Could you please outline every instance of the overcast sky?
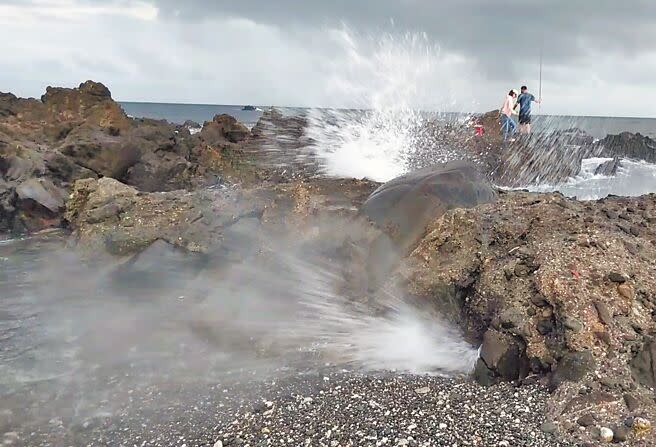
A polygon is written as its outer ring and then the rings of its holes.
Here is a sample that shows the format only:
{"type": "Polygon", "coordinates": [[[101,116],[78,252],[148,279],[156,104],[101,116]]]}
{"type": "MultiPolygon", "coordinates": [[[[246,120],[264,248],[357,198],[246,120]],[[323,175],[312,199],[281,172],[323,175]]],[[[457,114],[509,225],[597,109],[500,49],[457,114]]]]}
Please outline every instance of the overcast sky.
{"type": "Polygon", "coordinates": [[[88,78],[106,83],[117,100],[168,102],[352,107],[402,105],[447,110],[487,110],[499,107],[507,90],[527,84],[537,96],[541,47],[543,52],[542,113],[656,117],[656,0],[347,0],[0,0],[0,91],[10,91],[23,96],[40,96],[47,85],[75,86],[88,78]]]}

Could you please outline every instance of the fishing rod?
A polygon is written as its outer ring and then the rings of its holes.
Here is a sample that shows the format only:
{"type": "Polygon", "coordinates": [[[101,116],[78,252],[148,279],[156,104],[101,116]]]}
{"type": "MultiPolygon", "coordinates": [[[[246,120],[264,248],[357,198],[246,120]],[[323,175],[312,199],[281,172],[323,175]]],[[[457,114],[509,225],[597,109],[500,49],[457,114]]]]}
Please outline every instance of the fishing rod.
{"type": "Polygon", "coordinates": [[[538,96],[540,100],[538,104],[539,114],[541,111],[542,89],[542,77],[543,55],[543,46],[542,44],[540,48],[539,67],[539,92],[538,96]]]}

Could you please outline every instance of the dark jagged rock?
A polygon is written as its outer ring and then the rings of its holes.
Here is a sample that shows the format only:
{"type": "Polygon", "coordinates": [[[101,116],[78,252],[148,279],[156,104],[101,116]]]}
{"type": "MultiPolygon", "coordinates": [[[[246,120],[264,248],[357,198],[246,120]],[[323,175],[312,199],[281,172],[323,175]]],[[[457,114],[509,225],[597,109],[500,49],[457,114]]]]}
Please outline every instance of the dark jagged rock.
{"type": "Polygon", "coordinates": [[[192,120],[186,120],[182,125],[182,127],[189,129],[199,129],[199,131],[202,127],[202,125],[192,120]]]}
{"type": "Polygon", "coordinates": [[[555,390],[565,382],[578,382],[584,378],[589,373],[595,369],[595,361],[591,351],[584,351],[582,352],[567,352],[558,362],[553,373],[550,378],[550,387],[555,390]]]}
{"type": "MultiPolygon", "coordinates": [[[[257,236],[248,234],[249,229],[266,229],[276,234],[292,232],[299,239],[304,231],[314,229],[313,225],[305,226],[305,221],[340,216],[353,218],[357,215],[352,204],[361,204],[377,184],[353,180],[325,179],[310,183],[281,184],[270,187],[259,187],[239,189],[227,188],[200,189],[192,192],[175,191],[169,192],[145,193],[110,178],[80,180],[76,183],[68,203],[65,217],[73,231],[75,243],[80,251],[90,253],[107,253],[120,256],[137,254],[158,240],[192,252],[203,253],[232,250],[245,238],[255,240],[257,236]]],[[[239,249],[251,250],[244,246],[239,249]]]]}
{"type": "Polygon", "coordinates": [[[631,363],[632,371],[634,376],[638,382],[647,387],[656,388],[656,342],[652,339],[647,339],[634,358],[631,363]]]}
{"type": "Polygon", "coordinates": [[[518,380],[526,377],[529,369],[529,362],[525,355],[525,348],[520,341],[511,335],[506,334],[490,328],[484,335],[480,356],[475,369],[475,376],[479,382],[485,385],[490,385],[501,380],[509,381],[518,380]]]}
{"type": "Polygon", "coordinates": [[[478,165],[480,170],[496,184],[513,187],[526,186],[542,182],[553,183],[563,182],[580,172],[582,159],[590,156],[595,152],[592,146],[593,138],[579,129],[558,130],[533,134],[529,137],[525,135],[515,135],[514,141],[502,141],[499,111],[492,111],[479,116],[474,116],[471,122],[463,124],[428,121],[418,131],[417,144],[410,155],[409,166],[413,169],[421,168],[435,163],[450,160],[466,159],[478,165]],[[480,136],[475,135],[473,125],[483,125],[484,134],[480,136]]]}
{"type": "Polygon", "coordinates": [[[639,133],[634,133],[624,132],[617,135],[609,135],[597,142],[594,146],[595,153],[599,156],[609,157],[626,158],[646,161],[650,163],[656,163],[656,141],[639,133]]]}
{"type": "Polygon", "coordinates": [[[608,176],[612,176],[616,175],[617,171],[621,167],[621,163],[620,159],[616,157],[601,164],[596,168],[594,174],[597,175],[608,176]]]}
{"type": "Polygon", "coordinates": [[[230,115],[223,114],[214,116],[212,121],[205,122],[199,135],[202,141],[208,144],[216,144],[227,140],[231,143],[239,143],[244,141],[250,134],[250,130],[230,115]]]}
{"type": "Polygon", "coordinates": [[[534,134],[529,137],[521,136],[514,142],[500,146],[492,152],[495,165],[491,166],[493,179],[500,184],[508,186],[524,186],[541,183],[558,184],[580,173],[582,159],[590,156],[590,150],[585,146],[592,142],[592,138],[578,131],[555,131],[550,133],[534,134]]]}
{"type": "Polygon", "coordinates": [[[408,250],[424,233],[428,223],[448,210],[454,208],[472,207],[483,203],[487,203],[495,200],[497,193],[488,181],[483,178],[473,164],[462,161],[455,161],[421,169],[389,181],[377,189],[362,206],[361,212],[383,229],[402,250],[408,250]]]}

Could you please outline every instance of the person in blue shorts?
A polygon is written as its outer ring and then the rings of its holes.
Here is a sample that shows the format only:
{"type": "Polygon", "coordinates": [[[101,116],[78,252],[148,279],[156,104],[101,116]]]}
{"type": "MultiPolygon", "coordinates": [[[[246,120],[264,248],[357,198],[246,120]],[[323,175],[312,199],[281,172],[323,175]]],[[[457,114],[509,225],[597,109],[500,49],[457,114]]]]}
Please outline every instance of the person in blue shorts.
{"type": "Polygon", "coordinates": [[[531,130],[531,102],[541,103],[541,98],[536,99],[534,95],[528,92],[528,88],[526,86],[522,86],[520,90],[521,92],[517,100],[520,107],[519,114],[519,129],[520,133],[525,134],[530,134],[531,130]]]}

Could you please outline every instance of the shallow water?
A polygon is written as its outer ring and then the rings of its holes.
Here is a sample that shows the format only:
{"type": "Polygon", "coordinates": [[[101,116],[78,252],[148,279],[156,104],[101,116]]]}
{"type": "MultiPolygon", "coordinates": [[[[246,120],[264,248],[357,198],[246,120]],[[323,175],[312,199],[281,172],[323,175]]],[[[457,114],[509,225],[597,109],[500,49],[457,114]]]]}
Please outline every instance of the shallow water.
{"type": "Polygon", "coordinates": [[[213,264],[166,250],[139,257],[130,265],[104,259],[88,262],[66,247],[64,234],[53,233],[20,240],[6,240],[0,243],[0,397],[11,418],[0,414],[0,428],[23,432],[45,429],[52,420],[63,421],[65,426],[85,424],[98,418],[109,418],[141,412],[144,398],[150,412],[172,405],[194,405],[195,396],[188,393],[189,388],[201,390],[241,382],[290,376],[322,367],[326,361],[359,370],[394,370],[413,373],[456,374],[468,371],[475,361],[477,349],[466,343],[454,326],[406,302],[402,296],[387,294],[381,302],[390,312],[374,315],[369,309],[351,305],[335,291],[336,272],[330,267],[331,263],[279,249],[265,263],[250,261],[213,264]]]}

